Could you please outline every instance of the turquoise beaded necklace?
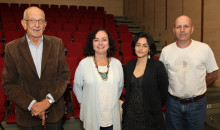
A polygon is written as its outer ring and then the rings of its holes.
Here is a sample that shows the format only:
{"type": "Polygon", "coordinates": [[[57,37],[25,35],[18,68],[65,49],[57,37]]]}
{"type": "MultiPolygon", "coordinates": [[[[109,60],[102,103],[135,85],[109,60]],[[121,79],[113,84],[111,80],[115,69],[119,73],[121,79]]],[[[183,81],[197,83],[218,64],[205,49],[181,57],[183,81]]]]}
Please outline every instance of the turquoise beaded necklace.
{"type": "Polygon", "coordinates": [[[94,56],[94,58],[95,66],[97,70],[97,71],[101,77],[102,79],[102,80],[106,81],[108,79],[109,65],[109,59],[107,59],[108,64],[107,67],[107,72],[100,72],[98,68],[97,62],[95,58],[94,56]]]}

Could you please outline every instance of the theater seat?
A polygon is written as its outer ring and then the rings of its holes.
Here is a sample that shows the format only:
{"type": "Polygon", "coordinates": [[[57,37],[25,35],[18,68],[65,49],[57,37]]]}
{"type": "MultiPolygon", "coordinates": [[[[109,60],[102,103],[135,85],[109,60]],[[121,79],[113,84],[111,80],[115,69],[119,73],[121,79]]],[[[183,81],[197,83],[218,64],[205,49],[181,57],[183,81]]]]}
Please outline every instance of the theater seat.
{"type": "Polygon", "coordinates": [[[127,89],[123,88],[120,99],[121,100],[124,102],[125,100],[125,96],[126,90],[127,89]]]}
{"type": "Polygon", "coordinates": [[[7,124],[15,124],[16,122],[15,108],[15,103],[13,102],[11,102],[11,113],[5,121],[7,124]]]}
{"type": "Polygon", "coordinates": [[[11,113],[8,118],[7,118],[5,122],[8,124],[15,124],[16,122],[16,118],[15,113],[11,113]]]}
{"type": "Polygon", "coordinates": [[[124,65],[128,62],[132,60],[138,59],[136,58],[138,57],[131,55],[129,56],[123,57],[123,63],[124,65]]]}
{"type": "Polygon", "coordinates": [[[0,122],[4,119],[6,112],[6,108],[5,104],[6,100],[6,96],[3,91],[2,88],[2,84],[0,81],[0,96],[1,94],[0,99],[0,122]]]}
{"type": "Polygon", "coordinates": [[[80,112],[80,108],[74,108],[73,112],[74,110],[74,117],[77,119],[79,119],[80,112]]]}
{"type": "Polygon", "coordinates": [[[63,119],[66,120],[70,119],[71,115],[70,116],[70,112],[66,111],[68,112],[65,114],[64,113],[63,119]]]}
{"type": "Polygon", "coordinates": [[[20,31],[4,31],[5,43],[6,44],[11,41],[19,38],[20,36],[20,31]]]}
{"type": "Polygon", "coordinates": [[[122,25],[118,25],[118,32],[123,33],[128,33],[129,32],[128,25],[126,25],[120,24],[122,25]]]}
{"type": "Polygon", "coordinates": [[[126,33],[119,33],[119,37],[121,42],[128,42],[132,43],[132,34],[128,32],[126,33]]]}
{"type": "Polygon", "coordinates": [[[70,57],[78,57],[76,58],[81,59],[83,56],[83,47],[84,43],[82,42],[70,42],[72,43],[68,43],[67,46],[67,56],[70,57]]]}
{"type": "Polygon", "coordinates": [[[76,57],[66,57],[66,61],[68,65],[70,72],[70,81],[69,85],[73,86],[73,81],[75,72],[78,65],[78,58],[76,57]]]}
{"type": "Polygon", "coordinates": [[[162,110],[163,111],[167,110],[166,109],[165,105],[163,105],[162,110]]]}
{"type": "Polygon", "coordinates": [[[79,118],[80,114],[80,106],[74,93],[73,92],[72,90],[72,98],[73,106],[73,110],[74,118],[77,119],[79,118]]]}
{"type": "Polygon", "coordinates": [[[154,56],[153,59],[155,60],[159,60],[159,57],[158,56],[154,56]]]}
{"type": "Polygon", "coordinates": [[[4,51],[4,46],[2,42],[0,42],[0,55],[3,55],[4,51]]]}

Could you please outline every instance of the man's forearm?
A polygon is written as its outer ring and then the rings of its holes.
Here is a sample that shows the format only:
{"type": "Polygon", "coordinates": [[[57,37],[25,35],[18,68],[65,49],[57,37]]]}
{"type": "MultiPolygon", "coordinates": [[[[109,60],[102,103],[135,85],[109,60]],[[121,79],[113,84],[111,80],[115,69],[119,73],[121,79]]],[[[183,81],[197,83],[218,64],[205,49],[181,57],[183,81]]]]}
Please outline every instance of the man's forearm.
{"type": "Polygon", "coordinates": [[[218,70],[214,71],[211,73],[207,73],[206,77],[206,81],[207,87],[209,85],[218,79],[218,71],[216,71],[218,70]]]}

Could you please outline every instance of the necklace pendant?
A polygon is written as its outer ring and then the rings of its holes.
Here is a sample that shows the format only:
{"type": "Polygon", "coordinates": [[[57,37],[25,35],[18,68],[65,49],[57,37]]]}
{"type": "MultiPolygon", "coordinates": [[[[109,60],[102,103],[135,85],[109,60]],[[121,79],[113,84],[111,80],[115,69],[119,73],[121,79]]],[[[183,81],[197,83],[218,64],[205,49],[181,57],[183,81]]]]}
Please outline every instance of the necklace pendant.
{"type": "Polygon", "coordinates": [[[102,76],[105,80],[107,78],[107,74],[106,73],[102,73],[102,76]]]}
{"type": "Polygon", "coordinates": [[[96,59],[94,57],[95,68],[96,66],[97,71],[101,77],[102,79],[102,80],[106,81],[108,79],[109,65],[109,58],[107,61],[108,63],[107,68],[107,72],[103,72],[103,73],[99,71],[96,59]]]}
{"type": "Polygon", "coordinates": [[[103,72],[105,73],[99,72],[100,75],[103,81],[104,79],[106,81],[108,78],[108,72],[103,72]]]}

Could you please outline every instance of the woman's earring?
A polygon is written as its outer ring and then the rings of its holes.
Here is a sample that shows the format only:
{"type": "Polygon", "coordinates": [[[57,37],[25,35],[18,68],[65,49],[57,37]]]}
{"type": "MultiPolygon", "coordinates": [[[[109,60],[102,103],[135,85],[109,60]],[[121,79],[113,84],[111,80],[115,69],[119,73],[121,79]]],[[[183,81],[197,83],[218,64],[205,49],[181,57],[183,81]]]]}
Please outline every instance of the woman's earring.
{"type": "Polygon", "coordinates": [[[152,58],[150,56],[150,50],[148,53],[148,59],[152,58]]]}

